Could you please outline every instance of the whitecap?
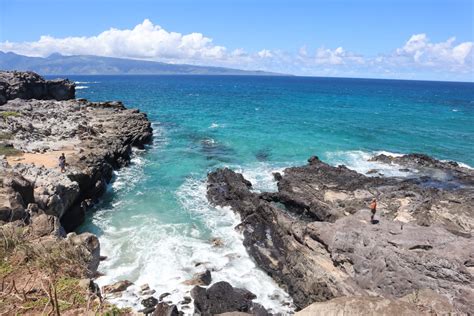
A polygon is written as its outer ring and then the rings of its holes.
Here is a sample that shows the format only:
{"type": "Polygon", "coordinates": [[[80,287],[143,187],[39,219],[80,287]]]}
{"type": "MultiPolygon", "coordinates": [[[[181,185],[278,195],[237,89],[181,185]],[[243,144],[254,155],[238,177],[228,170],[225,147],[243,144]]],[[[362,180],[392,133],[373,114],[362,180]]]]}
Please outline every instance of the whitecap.
{"type": "MultiPolygon", "coordinates": [[[[102,254],[110,258],[101,263],[99,270],[106,274],[96,280],[100,287],[126,278],[135,284],[128,288],[121,297],[108,299],[122,308],[128,306],[136,310],[140,309],[139,286],[146,283],[159,294],[167,292],[172,294],[166,298],[180,308],[184,297],[188,296],[192,286],[182,284],[196,273],[208,269],[212,269],[212,282],[226,281],[237,287],[246,288],[257,295],[256,301],[274,313],[291,314],[294,310],[291,297],[276,284],[272,278],[256,266],[243,245],[243,236],[233,228],[241,222],[240,217],[228,208],[213,207],[208,202],[206,196],[206,181],[196,175],[190,175],[174,194],[183,211],[187,212],[191,218],[190,222],[167,223],[160,219],[160,214],[154,213],[143,215],[136,214],[129,217],[128,227],[114,227],[112,216],[104,216],[104,212],[111,211],[116,212],[121,210],[113,208],[102,210],[94,215],[93,223],[104,231],[100,238],[102,254]],[[220,238],[224,246],[214,247],[211,238],[220,238]]],[[[246,173],[254,182],[255,187],[260,188],[270,187],[272,166],[259,164],[244,169],[246,173]],[[268,171],[268,178],[253,176],[264,170],[268,171]]],[[[137,166],[142,163],[142,159],[137,159],[130,167],[117,172],[117,180],[126,183],[133,188],[133,179],[143,176],[144,171],[137,166]]],[[[193,315],[193,309],[183,309],[186,315],[193,315]]],[[[129,190],[119,185],[115,190],[129,190]]]]}
{"type": "Polygon", "coordinates": [[[76,86],[75,89],[78,90],[83,89],[87,89],[90,87],[88,86],[76,86]]]}
{"type": "Polygon", "coordinates": [[[352,151],[345,151],[327,152],[326,155],[329,163],[336,166],[339,165],[343,165],[362,174],[369,176],[381,176],[406,177],[413,175],[414,171],[405,171],[405,168],[400,165],[394,163],[388,164],[376,161],[370,161],[370,159],[376,155],[385,154],[385,155],[397,157],[402,156],[402,154],[384,151],[366,152],[358,150],[352,151]],[[372,170],[376,170],[376,173],[366,174],[372,170]]]}
{"type": "Polygon", "coordinates": [[[224,125],[221,125],[216,123],[212,123],[209,127],[209,129],[214,129],[224,127],[224,125]]]}

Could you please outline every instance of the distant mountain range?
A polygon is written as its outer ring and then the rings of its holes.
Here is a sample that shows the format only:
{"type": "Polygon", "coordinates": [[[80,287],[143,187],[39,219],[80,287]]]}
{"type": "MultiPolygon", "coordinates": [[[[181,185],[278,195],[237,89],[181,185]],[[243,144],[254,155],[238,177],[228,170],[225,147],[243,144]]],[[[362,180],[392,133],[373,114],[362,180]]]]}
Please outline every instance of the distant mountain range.
{"type": "Polygon", "coordinates": [[[220,67],[198,66],[183,64],[171,64],[159,62],[135,60],[131,59],[116,58],[84,55],[66,56],[59,54],[53,54],[45,58],[39,57],[30,57],[9,52],[7,53],[0,51],[0,70],[9,70],[34,71],[42,75],[100,75],[139,74],[174,74],[197,75],[250,75],[281,76],[285,74],[281,74],[261,71],[251,71],[220,67]]]}

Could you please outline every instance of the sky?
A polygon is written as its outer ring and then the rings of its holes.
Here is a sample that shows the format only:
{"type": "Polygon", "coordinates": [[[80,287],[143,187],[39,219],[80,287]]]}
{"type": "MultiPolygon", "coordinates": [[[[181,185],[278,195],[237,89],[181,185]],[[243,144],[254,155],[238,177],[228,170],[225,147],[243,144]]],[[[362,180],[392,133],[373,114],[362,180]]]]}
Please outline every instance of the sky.
{"type": "Polygon", "coordinates": [[[319,76],[474,81],[474,0],[331,0],[320,1],[286,0],[167,0],[129,0],[0,0],[0,51],[44,57],[56,52],[66,55],[84,54],[160,61],[164,62],[222,66],[245,69],[262,70],[310,76],[319,76]]]}

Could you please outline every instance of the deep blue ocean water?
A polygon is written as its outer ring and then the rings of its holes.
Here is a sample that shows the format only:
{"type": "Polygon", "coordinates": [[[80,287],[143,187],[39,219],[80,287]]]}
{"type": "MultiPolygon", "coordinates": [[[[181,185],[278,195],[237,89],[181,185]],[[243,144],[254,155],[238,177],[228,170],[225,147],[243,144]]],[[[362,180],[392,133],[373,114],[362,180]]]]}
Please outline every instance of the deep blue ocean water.
{"type": "MultiPolygon", "coordinates": [[[[155,138],[147,151],[135,153],[131,167],[119,171],[107,194],[81,229],[96,232],[99,236],[104,254],[110,257],[99,267],[106,275],[98,280],[102,284],[122,279],[129,279],[137,284],[148,283],[160,293],[171,292],[170,299],[178,303],[190,288],[181,283],[205,266],[215,269],[213,280],[227,280],[237,286],[244,286],[258,295],[260,302],[276,311],[291,312],[284,304],[292,301],[263,272],[257,269],[241,244],[241,237],[233,228],[240,219],[230,211],[211,207],[205,199],[205,179],[207,172],[221,166],[229,166],[242,172],[259,190],[275,190],[271,172],[289,166],[302,164],[313,154],[333,164],[344,164],[361,172],[380,166],[366,161],[373,153],[384,151],[398,153],[421,152],[442,159],[454,160],[474,167],[474,83],[460,83],[383,80],[287,77],[158,76],[70,76],[78,85],[77,96],[95,101],[122,100],[127,107],[135,107],[148,114],[153,123],[155,138]],[[222,238],[224,247],[212,247],[211,238],[222,238]]],[[[127,295],[117,301],[120,305],[135,304],[133,286],[127,295]]],[[[397,175],[398,169],[388,170],[383,173],[397,175]]]]}

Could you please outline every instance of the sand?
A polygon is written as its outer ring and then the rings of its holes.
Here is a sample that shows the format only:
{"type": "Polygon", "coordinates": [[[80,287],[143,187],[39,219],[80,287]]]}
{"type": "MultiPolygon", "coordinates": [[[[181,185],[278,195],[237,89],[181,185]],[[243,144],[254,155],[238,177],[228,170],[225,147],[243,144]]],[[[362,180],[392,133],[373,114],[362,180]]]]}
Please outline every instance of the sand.
{"type": "Polygon", "coordinates": [[[13,165],[21,163],[24,164],[33,164],[36,166],[43,166],[47,168],[59,168],[58,161],[59,156],[64,153],[66,157],[66,161],[68,161],[68,157],[74,156],[77,152],[74,150],[58,150],[56,151],[51,151],[43,153],[24,153],[19,156],[7,156],[8,164],[13,165]]]}

